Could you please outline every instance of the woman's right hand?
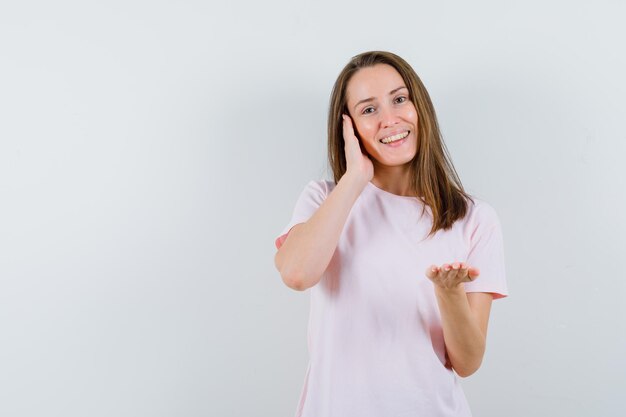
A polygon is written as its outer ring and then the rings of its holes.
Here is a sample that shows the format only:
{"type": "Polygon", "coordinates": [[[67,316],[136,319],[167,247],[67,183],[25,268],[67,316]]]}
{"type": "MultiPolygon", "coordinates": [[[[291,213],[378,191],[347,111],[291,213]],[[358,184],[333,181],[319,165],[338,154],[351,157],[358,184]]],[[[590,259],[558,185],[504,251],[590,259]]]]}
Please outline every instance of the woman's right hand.
{"type": "Polygon", "coordinates": [[[373,164],[370,158],[361,151],[359,140],[355,135],[351,118],[347,115],[343,113],[343,128],[344,148],[346,157],[347,173],[351,173],[368,182],[373,178],[374,172],[373,164]]]}

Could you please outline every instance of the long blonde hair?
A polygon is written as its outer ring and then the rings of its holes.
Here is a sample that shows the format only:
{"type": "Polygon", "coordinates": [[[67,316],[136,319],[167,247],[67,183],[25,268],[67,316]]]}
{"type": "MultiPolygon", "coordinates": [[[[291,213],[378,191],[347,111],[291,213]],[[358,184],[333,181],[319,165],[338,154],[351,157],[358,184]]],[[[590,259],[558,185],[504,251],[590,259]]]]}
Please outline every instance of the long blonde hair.
{"type": "Polygon", "coordinates": [[[453,165],[440,131],[433,105],[426,89],[413,68],[402,58],[390,52],[382,51],[370,51],[354,56],[340,73],[332,89],[328,117],[328,161],[333,173],[335,184],[345,173],[347,169],[343,137],[342,113],[349,114],[346,97],[346,88],[349,80],[359,69],[380,64],[387,64],[396,69],[403,79],[409,92],[409,98],[416,108],[418,117],[417,148],[416,156],[410,163],[411,178],[410,183],[411,190],[432,210],[433,224],[428,237],[435,234],[439,229],[450,229],[455,221],[464,217],[468,211],[467,200],[474,202],[469,194],[465,192],[459,177],[453,165]]]}

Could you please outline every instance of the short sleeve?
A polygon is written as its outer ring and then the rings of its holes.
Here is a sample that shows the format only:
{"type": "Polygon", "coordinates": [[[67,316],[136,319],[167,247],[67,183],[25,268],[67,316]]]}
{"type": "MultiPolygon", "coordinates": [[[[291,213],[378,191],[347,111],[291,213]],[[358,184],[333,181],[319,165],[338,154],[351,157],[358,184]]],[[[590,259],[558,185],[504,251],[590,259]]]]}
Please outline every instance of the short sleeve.
{"type": "Polygon", "coordinates": [[[505,273],[505,262],[502,231],[498,215],[491,205],[481,201],[474,209],[476,213],[471,230],[470,247],[466,263],[481,270],[479,275],[473,282],[464,282],[465,292],[491,292],[494,300],[508,296],[505,273]]]}
{"type": "Polygon", "coordinates": [[[283,229],[275,241],[275,245],[278,250],[283,243],[284,243],[291,228],[300,223],[305,222],[310,219],[326,198],[328,191],[328,186],[327,182],[322,180],[318,181],[313,181],[313,180],[308,183],[300,194],[296,202],[291,219],[283,229]]]}

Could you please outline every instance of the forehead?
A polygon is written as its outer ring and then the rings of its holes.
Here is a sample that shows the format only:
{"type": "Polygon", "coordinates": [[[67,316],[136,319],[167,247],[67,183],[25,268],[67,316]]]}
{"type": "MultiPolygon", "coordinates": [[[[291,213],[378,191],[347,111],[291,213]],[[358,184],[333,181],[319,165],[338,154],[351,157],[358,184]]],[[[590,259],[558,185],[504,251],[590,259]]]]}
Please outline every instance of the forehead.
{"type": "Polygon", "coordinates": [[[346,87],[346,96],[348,103],[353,103],[366,98],[372,97],[381,98],[388,95],[390,91],[401,86],[406,86],[403,79],[396,69],[389,65],[385,64],[377,64],[373,66],[359,69],[350,79],[346,87]]]}

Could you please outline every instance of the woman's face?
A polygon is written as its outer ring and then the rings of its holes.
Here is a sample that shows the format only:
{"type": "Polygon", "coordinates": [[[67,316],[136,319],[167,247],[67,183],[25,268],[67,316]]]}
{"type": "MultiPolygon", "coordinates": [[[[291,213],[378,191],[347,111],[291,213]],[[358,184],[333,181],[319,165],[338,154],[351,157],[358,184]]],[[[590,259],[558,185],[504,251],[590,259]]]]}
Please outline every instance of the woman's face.
{"type": "Polygon", "coordinates": [[[417,150],[417,128],[418,118],[415,106],[409,99],[409,92],[401,76],[392,66],[385,64],[378,64],[358,70],[349,81],[346,88],[347,102],[350,115],[356,132],[368,154],[374,158],[373,163],[389,166],[404,165],[413,159],[417,150]],[[381,140],[400,134],[404,136],[408,131],[408,136],[385,145],[381,140]]]}

